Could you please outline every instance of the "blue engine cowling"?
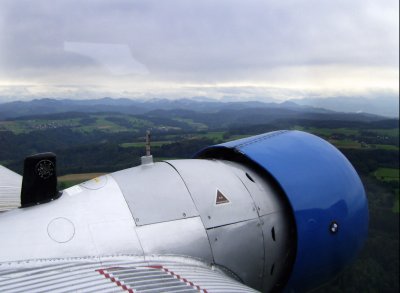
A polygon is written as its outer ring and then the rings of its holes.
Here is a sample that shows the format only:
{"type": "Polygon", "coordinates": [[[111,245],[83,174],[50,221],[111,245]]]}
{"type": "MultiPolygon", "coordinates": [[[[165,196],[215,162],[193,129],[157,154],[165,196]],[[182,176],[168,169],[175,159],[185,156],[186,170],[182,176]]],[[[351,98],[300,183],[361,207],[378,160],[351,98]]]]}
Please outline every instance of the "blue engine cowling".
{"type": "Polygon", "coordinates": [[[292,209],[296,227],[297,237],[292,240],[297,242],[296,254],[291,272],[285,287],[286,291],[304,291],[315,287],[332,278],[357,256],[366,238],[368,230],[368,205],[364,189],[361,180],[353,167],[343,154],[328,142],[316,136],[300,131],[277,131],[209,147],[196,154],[195,158],[221,158],[225,159],[242,157],[246,160],[256,164],[274,178],[286,195],[292,209]]]}

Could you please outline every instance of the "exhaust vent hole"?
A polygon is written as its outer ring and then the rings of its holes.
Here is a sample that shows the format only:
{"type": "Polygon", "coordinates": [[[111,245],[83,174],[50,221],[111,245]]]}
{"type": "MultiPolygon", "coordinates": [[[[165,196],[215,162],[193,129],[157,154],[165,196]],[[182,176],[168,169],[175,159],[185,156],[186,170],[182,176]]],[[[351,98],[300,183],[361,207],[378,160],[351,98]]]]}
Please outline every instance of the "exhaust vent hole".
{"type": "Polygon", "coordinates": [[[253,182],[255,182],[253,178],[246,172],[246,175],[249,180],[253,182]]]}
{"type": "Polygon", "coordinates": [[[272,276],[274,272],[274,268],[275,264],[274,263],[271,267],[270,272],[271,277],[272,276]]]}

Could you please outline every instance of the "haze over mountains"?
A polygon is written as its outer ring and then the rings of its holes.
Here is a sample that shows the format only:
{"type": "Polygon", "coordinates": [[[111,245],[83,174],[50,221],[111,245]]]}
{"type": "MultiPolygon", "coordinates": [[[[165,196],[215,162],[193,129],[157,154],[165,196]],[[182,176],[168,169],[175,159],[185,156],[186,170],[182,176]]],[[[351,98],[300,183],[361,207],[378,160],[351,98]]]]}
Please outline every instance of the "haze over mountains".
{"type": "Polygon", "coordinates": [[[399,97],[391,96],[381,96],[378,98],[371,98],[349,97],[339,97],[321,98],[307,98],[295,100],[298,105],[305,105],[324,108],[340,112],[345,112],[368,113],[389,117],[399,117],[399,97]]]}
{"type": "Polygon", "coordinates": [[[246,110],[254,109],[274,110],[271,114],[275,113],[288,114],[329,114],[336,115],[340,113],[356,113],[362,116],[372,116],[376,115],[394,118],[399,116],[398,100],[391,98],[367,99],[342,97],[326,98],[322,99],[312,98],[284,101],[286,102],[279,102],[241,101],[231,102],[227,102],[204,98],[200,97],[174,100],[164,99],[136,100],[124,98],[108,98],[84,100],[60,99],[37,99],[29,101],[17,101],[0,104],[0,119],[4,119],[47,114],[53,114],[67,112],[84,112],[88,113],[103,112],[116,112],[130,114],[142,114],[154,111],[159,111],[184,110],[196,112],[209,113],[246,110]]]}

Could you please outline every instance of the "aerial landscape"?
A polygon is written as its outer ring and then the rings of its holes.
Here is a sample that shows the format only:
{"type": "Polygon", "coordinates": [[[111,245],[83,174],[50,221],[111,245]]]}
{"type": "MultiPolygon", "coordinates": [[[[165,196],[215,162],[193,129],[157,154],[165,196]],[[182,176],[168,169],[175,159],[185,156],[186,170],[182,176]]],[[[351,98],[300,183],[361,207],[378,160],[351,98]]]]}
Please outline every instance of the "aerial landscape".
{"type": "Polygon", "coordinates": [[[321,292],[354,291],[362,290],[368,279],[368,286],[390,291],[397,285],[399,261],[399,233],[399,118],[387,117],[365,113],[343,113],[321,108],[299,106],[294,103],[262,103],[256,102],[234,103],[200,102],[192,99],[170,101],[161,100],[138,104],[133,101],[109,99],[80,101],[85,107],[74,108],[75,101],[39,100],[29,102],[9,104],[0,104],[0,114],[5,116],[0,121],[0,164],[22,174],[23,160],[26,156],[47,151],[56,152],[58,163],[59,188],[64,189],[103,174],[139,165],[141,156],[145,155],[145,137],[147,130],[151,131],[151,150],[155,161],[192,157],[197,151],[207,146],[271,131],[283,129],[306,131],[326,139],[338,148],[351,162],[361,176],[368,196],[370,219],[370,228],[368,240],[358,260],[342,274],[329,284],[321,288],[321,292]],[[70,106],[72,111],[61,112],[70,106]],[[111,109],[115,107],[114,111],[105,112],[111,109]]]}
{"type": "MultiPolygon", "coordinates": [[[[180,276],[163,267],[164,256],[169,254],[197,258],[191,265],[202,267],[207,279],[225,283],[224,292],[236,292],[281,291],[300,292],[399,292],[400,169],[399,92],[399,0],[281,1],[180,1],[119,0],[115,1],[39,0],[33,4],[25,0],[3,0],[0,7],[0,291],[18,292],[48,284],[60,292],[79,287],[63,283],[77,256],[82,262],[77,267],[83,277],[107,279],[122,290],[134,292],[128,283],[116,281],[111,270],[123,268],[131,260],[143,269],[162,270],[167,281],[187,292],[209,292],[184,279],[174,283],[180,276]],[[196,206],[191,216],[178,205],[179,190],[195,206],[193,187],[203,198],[202,188],[209,188],[212,198],[207,208],[213,211],[219,205],[230,222],[204,224],[215,217],[196,206]],[[249,218],[236,218],[236,214],[225,208],[234,205],[220,188],[225,183],[254,201],[249,218]],[[101,257],[136,252],[144,257],[157,255],[159,263],[143,263],[134,258],[102,263],[101,257]],[[164,215],[164,206],[178,213],[177,217],[142,223],[137,211],[150,218],[164,215]],[[50,265],[40,273],[54,275],[54,283],[34,279],[43,259],[50,265]],[[271,206],[271,210],[262,215],[253,196],[254,190],[263,193],[264,204],[271,206]],[[225,260],[239,262],[237,271],[216,261],[217,249],[225,260]],[[210,163],[215,161],[247,177],[225,173],[210,163]],[[185,230],[174,221],[197,222],[199,229],[185,230]],[[251,259],[256,241],[262,241],[262,257],[251,259]],[[97,256],[102,267],[91,267],[85,260],[97,256]],[[185,174],[179,172],[182,159],[191,159],[185,174]],[[134,201],[136,197],[149,204],[140,210],[134,201]],[[43,175],[53,180],[52,186],[35,178],[43,175]],[[335,217],[349,221],[351,227],[342,227],[335,217]],[[182,241],[188,230],[201,233],[182,241]],[[196,170],[198,161],[212,167],[196,170]],[[257,189],[248,188],[245,182],[259,184],[257,189]],[[328,218],[329,229],[317,221],[328,218]],[[68,269],[53,269],[58,261],[68,269]],[[303,203],[296,210],[293,198],[303,203]],[[168,164],[169,172],[156,171],[168,164]],[[289,195],[288,186],[300,192],[289,195]],[[147,174],[146,163],[155,168],[147,174]],[[282,132],[287,140],[274,137],[282,132]],[[258,237],[246,238],[247,231],[258,237]],[[281,230],[288,234],[278,240],[281,230]],[[179,251],[176,247],[188,249],[190,253],[179,251]],[[109,240],[109,234],[122,241],[109,240]],[[207,249],[196,249],[202,242],[207,249]],[[78,193],[85,194],[86,199],[79,199],[78,193]],[[238,250],[231,254],[225,248],[238,250]],[[216,234],[226,228],[228,233],[216,234]]],[[[165,292],[150,278],[148,292],[165,292]]],[[[248,212],[242,205],[236,212],[248,212]]]]}

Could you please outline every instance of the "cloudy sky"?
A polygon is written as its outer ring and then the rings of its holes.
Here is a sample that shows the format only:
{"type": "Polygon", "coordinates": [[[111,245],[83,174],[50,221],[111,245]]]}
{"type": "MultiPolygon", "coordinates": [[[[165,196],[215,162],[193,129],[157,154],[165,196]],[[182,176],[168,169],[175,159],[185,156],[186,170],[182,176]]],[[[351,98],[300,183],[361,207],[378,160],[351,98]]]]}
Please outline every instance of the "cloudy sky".
{"type": "Polygon", "coordinates": [[[265,0],[261,1],[209,0],[192,1],[188,0],[143,1],[127,0],[0,0],[0,102],[15,99],[41,97],[92,98],[106,96],[139,98],[205,96],[217,98],[271,98],[280,99],[335,95],[372,96],[383,94],[399,96],[399,0],[265,0]]]}

